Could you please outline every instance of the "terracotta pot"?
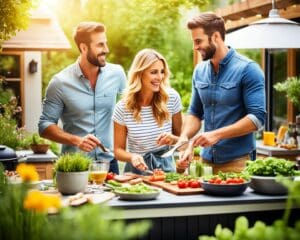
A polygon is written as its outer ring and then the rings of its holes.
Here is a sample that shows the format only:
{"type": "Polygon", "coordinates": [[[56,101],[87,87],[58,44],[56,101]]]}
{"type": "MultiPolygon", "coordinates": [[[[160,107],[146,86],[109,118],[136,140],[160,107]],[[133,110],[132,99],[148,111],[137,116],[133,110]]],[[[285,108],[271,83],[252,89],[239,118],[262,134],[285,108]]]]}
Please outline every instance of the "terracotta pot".
{"type": "Polygon", "coordinates": [[[30,146],[32,150],[35,154],[45,154],[48,150],[50,146],[49,144],[31,144],[30,146]]]}

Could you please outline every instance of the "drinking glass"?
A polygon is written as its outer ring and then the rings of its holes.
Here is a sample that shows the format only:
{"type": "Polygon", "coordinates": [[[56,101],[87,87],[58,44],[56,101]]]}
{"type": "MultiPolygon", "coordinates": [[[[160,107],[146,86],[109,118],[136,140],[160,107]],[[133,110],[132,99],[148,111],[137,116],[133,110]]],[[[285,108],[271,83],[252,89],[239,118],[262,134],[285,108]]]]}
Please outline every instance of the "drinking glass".
{"type": "Polygon", "coordinates": [[[102,192],[102,188],[103,184],[108,172],[109,168],[109,162],[105,161],[96,161],[98,162],[93,162],[90,166],[89,170],[90,172],[90,179],[92,180],[93,186],[94,192],[102,192]]]}

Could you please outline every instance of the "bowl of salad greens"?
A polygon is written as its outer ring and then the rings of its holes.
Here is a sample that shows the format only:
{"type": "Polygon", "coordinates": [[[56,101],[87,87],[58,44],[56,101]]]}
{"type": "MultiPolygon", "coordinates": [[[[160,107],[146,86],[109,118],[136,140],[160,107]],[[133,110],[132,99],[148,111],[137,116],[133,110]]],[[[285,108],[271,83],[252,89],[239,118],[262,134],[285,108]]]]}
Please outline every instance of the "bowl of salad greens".
{"type": "Polygon", "coordinates": [[[249,177],[247,174],[241,173],[227,172],[223,172],[219,171],[218,174],[205,177],[204,178],[202,182],[201,180],[201,185],[205,192],[206,193],[211,195],[226,196],[235,196],[243,194],[246,190],[249,184],[249,177]]]}
{"type": "Polygon", "coordinates": [[[293,177],[298,176],[300,172],[297,168],[296,163],[285,159],[272,157],[268,157],[266,158],[257,159],[254,161],[248,161],[247,166],[245,170],[251,175],[251,181],[249,186],[256,192],[261,194],[274,195],[282,195],[287,194],[287,188],[279,182],[281,178],[286,178],[293,179],[293,177]]]}
{"type": "Polygon", "coordinates": [[[132,185],[124,185],[120,187],[115,187],[114,189],[114,193],[119,196],[119,199],[126,200],[152,200],[157,198],[160,193],[160,190],[156,188],[151,187],[143,183],[138,183],[140,184],[132,185]]]}

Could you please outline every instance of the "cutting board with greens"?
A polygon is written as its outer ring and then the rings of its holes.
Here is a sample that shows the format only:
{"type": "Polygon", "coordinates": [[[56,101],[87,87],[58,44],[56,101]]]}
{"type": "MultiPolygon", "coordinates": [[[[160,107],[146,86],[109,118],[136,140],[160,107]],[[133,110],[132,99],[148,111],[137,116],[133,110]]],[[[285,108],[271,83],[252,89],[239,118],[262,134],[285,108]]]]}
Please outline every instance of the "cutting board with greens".
{"type": "Polygon", "coordinates": [[[166,173],[165,172],[164,177],[153,176],[148,176],[143,178],[144,182],[151,185],[162,188],[164,190],[177,195],[185,195],[198,194],[203,192],[204,191],[201,187],[199,180],[189,175],[185,175],[176,173],[166,173]]]}

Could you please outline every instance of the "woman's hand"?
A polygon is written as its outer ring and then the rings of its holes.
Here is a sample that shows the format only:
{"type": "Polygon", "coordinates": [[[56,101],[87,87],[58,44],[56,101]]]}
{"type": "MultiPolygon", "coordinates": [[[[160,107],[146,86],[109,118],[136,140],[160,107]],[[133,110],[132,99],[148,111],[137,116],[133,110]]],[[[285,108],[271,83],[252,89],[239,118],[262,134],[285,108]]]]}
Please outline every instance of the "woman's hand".
{"type": "Polygon", "coordinates": [[[159,145],[173,145],[178,141],[178,137],[172,134],[173,133],[166,133],[168,132],[160,134],[156,140],[156,143],[159,145]]]}
{"type": "Polygon", "coordinates": [[[147,170],[148,168],[148,167],[144,161],[143,157],[141,155],[137,154],[132,154],[131,161],[132,165],[136,168],[142,171],[147,170]]]}

